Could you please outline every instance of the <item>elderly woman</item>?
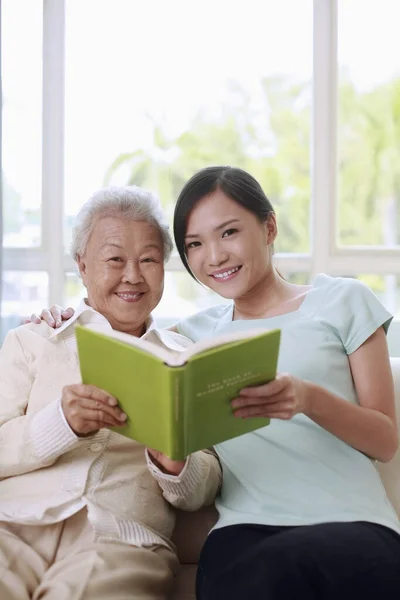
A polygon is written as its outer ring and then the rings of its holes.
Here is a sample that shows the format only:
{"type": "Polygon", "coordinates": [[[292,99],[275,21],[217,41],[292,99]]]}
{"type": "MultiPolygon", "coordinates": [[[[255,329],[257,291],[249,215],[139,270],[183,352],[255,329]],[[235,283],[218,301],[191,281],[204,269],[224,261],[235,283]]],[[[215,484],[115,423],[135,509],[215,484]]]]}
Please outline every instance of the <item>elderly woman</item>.
{"type": "MultiPolygon", "coordinates": [[[[38,326],[30,323],[8,333],[0,353],[0,600],[66,600],[157,599],[166,598],[178,563],[170,538],[174,525],[174,511],[167,501],[172,497],[176,505],[176,489],[181,490],[180,475],[183,466],[155,453],[160,469],[155,468],[143,446],[108,429],[124,423],[126,417],[119,408],[117,400],[104,390],[81,384],[74,332],[75,324],[92,324],[105,329],[110,328],[140,336],[153,326],[151,312],[159,302],[163,292],[164,262],[171,250],[172,243],[158,203],[152,195],[138,188],[110,188],[96,193],[80,211],[74,231],[72,249],[88,295],[76,310],[73,318],[56,331],[43,322],[38,326]]],[[[190,458],[194,490],[200,480],[209,480],[210,469],[219,472],[218,463],[212,455],[200,452],[190,458]]],[[[210,488],[207,493],[211,502],[216,490],[210,488]]],[[[188,488],[187,497],[193,508],[193,496],[188,488]]]]}

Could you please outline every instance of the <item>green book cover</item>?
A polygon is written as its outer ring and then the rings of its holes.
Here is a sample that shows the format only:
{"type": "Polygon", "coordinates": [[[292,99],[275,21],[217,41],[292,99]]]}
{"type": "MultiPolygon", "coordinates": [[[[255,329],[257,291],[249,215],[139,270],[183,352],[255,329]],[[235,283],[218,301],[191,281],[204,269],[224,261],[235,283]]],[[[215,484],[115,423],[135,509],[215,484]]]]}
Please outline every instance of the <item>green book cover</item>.
{"type": "Polygon", "coordinates": [[[120,406],[128,417],[126,425],[114,429],[119,433],[164,453],[174,460],[183,460],[188,454],[268,425],[270,419],[263,418],[241,419],[234,416],[230,402],[243,387],[265,383],[275,378],[277,366],[280,338],[280,330],[252,330],[230,334],[191,344],[189,340],[172,332],[151,331],[150,337],[162,343],[171,339],[170,348],[180,348],[181,351],[167,349],[148,340],[113,331],[105,333],[86,327],[76,326],[76,333],[82,381],[100,387],[117,398],[120,406]],[[187,347],[180,346],[180,339],[185,340],[187,347]]]}

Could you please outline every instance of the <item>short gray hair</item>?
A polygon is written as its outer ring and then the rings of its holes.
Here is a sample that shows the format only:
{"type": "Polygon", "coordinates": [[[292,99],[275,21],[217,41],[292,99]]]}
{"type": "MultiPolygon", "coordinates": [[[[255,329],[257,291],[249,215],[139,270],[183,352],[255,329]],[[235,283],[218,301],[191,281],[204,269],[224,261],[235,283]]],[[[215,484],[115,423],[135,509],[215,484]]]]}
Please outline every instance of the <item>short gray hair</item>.
{"type": "Polygon", "coordinates": [[[162,237],[164,250],[164,259],[168,260],[173,248],[173,244],[166,218],[157,197],[150,192],[136,186],[111,186],[97,191],[82,207],[77,215],[72,234],[71,253],[76,262],[78,257],[85,254],[88,241],[98,217],[115,216],[137,221],[145,221],[155,226],[159,231],[162,237]]]}

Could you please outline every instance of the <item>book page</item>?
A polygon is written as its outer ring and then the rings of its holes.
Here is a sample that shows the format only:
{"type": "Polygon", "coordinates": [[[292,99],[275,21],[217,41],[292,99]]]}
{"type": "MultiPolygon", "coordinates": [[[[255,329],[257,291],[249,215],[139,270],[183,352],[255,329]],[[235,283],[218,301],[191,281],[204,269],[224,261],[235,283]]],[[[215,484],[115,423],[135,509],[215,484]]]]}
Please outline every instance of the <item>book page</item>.
{"type": "Polygon", "coordinates": [[[113,330],[109,330],[105,331],[104,329],[99,330],[95,325],[87,325],[86,328],[101,334],[104,336],[117,340],[128,345],[136,347],[152,355],[169,364],[170,357],[175,353],[166,347],[160,342],[158,337],[151,336],[150,340],[146,340],[145,336],[153,332],[155,330],[151,330],[141,338],[126,333],[113,330]]]}
{"type": "MultiPolygon", "coordinates": [[[[134,346],[158,358],[168,365],[174,367],[183,366],[190,358],[203,352],[239,341],[256,337],[272,330],[257,328],[243,331],[239,331],[207,339],[194,343],[188,338],[172,331],[152,329],[145,333],[141,339],[126,333],[120,332],[115,330],[101,331],[102,334],[118,340],[129,345],[134,346]]],[[[88,326],[88,328],[96,331],[96,326],[88,326]]]]}
{"type": "Polygon", "coordinates": [[[207,339],[194,343],[188,338],[175,332],[168,330],[160,330],[152,329],[143,336],[146,340],[158,345],[161,343],[162,347],[169,351],[168,360],[164,361],[171,366],[182,366],[192,357],[209,350],[218,348],[235,342],[253,338],[271,331],[268,329],[262,329],[258,328],[244,331],[239,331],[207,339]]]}
{"type": "Polygon", "coordinates": [[[230,344],[239,341],[256,337],[274,331],[266,328],[255,328],[242,331],[238,331],[199,341],[195,343],[184,351],[183,355],[181,355],[181,359],[185,361],[192,357],[208,350],[230,344]]]}
{"type": "Polygon", "coordinates": [[[142,339],[163,347],[171,352],[171,354],[175,355],[182,352],[187,348],[193,345],[193,342],[188,338],[170,330],[164,330],[152,329],[145,333],[142,339]]]}
{"type": "Polygon", "coordinates": [[[181,353],[194,343],[190,339],[169,330],[162,330],[152,329],[148,331],[140,338],[126,333],[108,329],[104,331],[104,328],[100,329],[95,325],[88,325],[87,328],[119,341],[138,348],[158,358],[168,365],[173,366],[179,366],[185,363],[186,359],[181,360],[181,353]]]}

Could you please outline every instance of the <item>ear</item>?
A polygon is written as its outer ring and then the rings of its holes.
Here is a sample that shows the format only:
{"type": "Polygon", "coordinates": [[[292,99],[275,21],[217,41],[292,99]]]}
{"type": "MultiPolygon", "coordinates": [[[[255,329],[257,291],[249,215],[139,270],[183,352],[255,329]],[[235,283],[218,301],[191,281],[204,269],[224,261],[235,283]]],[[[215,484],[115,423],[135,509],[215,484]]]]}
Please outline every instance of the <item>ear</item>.
{"type": "Polygon", "coordinates": [[[86,287],[86,276],[87,268],[85,258],[79,255],[78,255],[77,259],[77,263],[78,267],[82,280],[86,287]]]}
{"type": "Polygon", "coordinates": [[[271,212],[268,216],[268,217],[264,224],[265,228],[266,238],[267,244],[270,245],[274,243],[278,233],[277,225],[276,216],[275,214],[271,212]]]}

